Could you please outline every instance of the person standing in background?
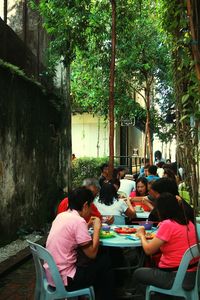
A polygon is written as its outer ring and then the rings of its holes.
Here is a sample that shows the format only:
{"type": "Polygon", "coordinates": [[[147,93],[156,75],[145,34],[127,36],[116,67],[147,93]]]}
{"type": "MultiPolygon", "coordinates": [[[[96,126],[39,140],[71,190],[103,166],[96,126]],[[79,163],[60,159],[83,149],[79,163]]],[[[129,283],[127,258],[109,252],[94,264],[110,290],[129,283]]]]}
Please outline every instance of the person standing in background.
{"type": "Polygon", "coordinates": [[[99,184],[101,188],[103,184],[107,182],[108,182],[109,178],[108,177],[109,169],[109,165],[106,163],[105,163],[100,166],[101,172],[101,174],[99,178],[99,184]]]}

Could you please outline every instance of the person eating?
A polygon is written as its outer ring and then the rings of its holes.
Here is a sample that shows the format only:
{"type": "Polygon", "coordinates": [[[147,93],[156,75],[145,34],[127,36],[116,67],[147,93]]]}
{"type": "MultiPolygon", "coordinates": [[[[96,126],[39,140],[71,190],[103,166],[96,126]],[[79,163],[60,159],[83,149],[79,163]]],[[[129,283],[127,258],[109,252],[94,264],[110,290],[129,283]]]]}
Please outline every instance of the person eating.
{"type": "Polygon", "coordinates": [[[152,201],[148,197],[148,181],[145,177],[141,177],[137,179],[136,184],[136,191],[132,192],[130,195],[130,200],[134,205],[134,206],[138,205],[142,207],[145,211],[150,211],[152,210],[154,206],[152,201]]]}
{"type": "MultiPolygon", "coordinates": [[[[138,268],[134,274],[136,281],[144,285],[153,285],[161,288],[170,289],[172,285],[182,258],[186,250],[197,242],[195,227],[191,220],[187,218],[183,206],[180,206],[175,195],[168,193],[161,193],[159,197],[156,200],[156,209],[158,213],[160,224],[154,238],[149,242],[146,237],[146,233],[144,227],[140,227],[137,231],[136,235],[141,239],[143,249],[146,255],[152,255],[156,253],[160,250],[161,254],[160,260],[157,268],[138,268]]],[[[185,285],[190,286],[194,283],[197,265],[197,261],[192,261],[189,266],[184,283],[185,285]]]]}
{"type": "MultiPolygon", "coordinates": [[[[94,199],[93,193],[85,187],[80,187],[69,193],[68,200],[68,210],[62,213],[58,214],[52,224],[47,240],[46,247],[53,257],[57,266],[65,286],[67,290],[71,291],[87,287],[93,285],[96,294],[100,295],[100,299],[106,299],[107,300],[114,299],[113,292],[113,275],[108,256],[104,253],[99,253],[99,235],[101,227],[101,222],[99,218],[93,218],[90,222],[90,224],[93,228],[93,237],[91,237],[88,231],[88,225],[85,220],[91,213],[91,204],[94,199]],[[87,263],[81,264],[78,263],[78,250],[80,249],[88,259],[87,263]]],[[[44,266],[49,284],[54,286],[47,263],[44,266]]]]}

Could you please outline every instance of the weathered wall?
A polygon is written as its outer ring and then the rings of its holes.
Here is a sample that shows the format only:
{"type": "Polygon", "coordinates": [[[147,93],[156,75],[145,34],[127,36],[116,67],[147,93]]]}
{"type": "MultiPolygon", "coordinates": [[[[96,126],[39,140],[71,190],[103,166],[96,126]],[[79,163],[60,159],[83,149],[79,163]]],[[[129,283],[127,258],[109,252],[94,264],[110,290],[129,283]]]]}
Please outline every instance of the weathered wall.
{"type": "Polygon", "coordinates": [[[70,163],[71,152],[70,151],[71,142],[70,135],[70,113],[65,116],[65,123],[63,128],[63,107],[53,95],[45,95],[37,85],[11,72],[6,68],[0,66],[0,234],[0,244],[15,238],[18,229],[28,227],[39,228],[51,219],[55,205],[60,197],[62,188],[68,184],[68,167],[70,163]],[[57,103],[56,107],[53,103],[57,103]]]}
{"type": "MultiPolygon", "coordinates": [[[[41,82],[44,85],[50,89],[52,85],[52,80],[41,75],[45,73],[45,68],[40,59],[38,58],[42,55],[38,54],[36,57],[32,51],[33,49],[28,48],[25,43],[21,40],[11,28],[0,18],[0,39],[1,43],[0,52],[0,58],[12,64],[18,66],[22,70],[30,77],[34,78],[41,82]]],[[[30,40],[34,36],[29,36],[30,40]]]]}

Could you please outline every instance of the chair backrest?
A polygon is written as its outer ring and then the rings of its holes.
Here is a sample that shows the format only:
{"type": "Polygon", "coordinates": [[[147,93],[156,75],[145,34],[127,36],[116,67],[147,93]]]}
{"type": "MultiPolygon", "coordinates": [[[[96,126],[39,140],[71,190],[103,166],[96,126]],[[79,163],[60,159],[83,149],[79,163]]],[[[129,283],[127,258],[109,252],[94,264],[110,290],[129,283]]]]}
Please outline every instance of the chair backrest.
{"type": "Polygon", "coordinates": [[[48,285],[45,272],[43,267],[44,261],[48,264],[53,281],[55,285],[56,291],[62,294],[66,293],[66,290],[64,286],[63,281],[61,277],[55,262],[52,256],[48,251],[48,250],[41,246],[41,245],[34,243],[30,241],[27,241],[28,243],[34,259],[36,270],[36,274],[37,280],[46,282],[46,285],[48,285]]]}
{"type": "Polygon", "coordinates": [[[196,223],[196,230],[199,241],[200,239],[200,224],[198,223],[196,223]]]}
{"type": "Polygon", "coordinates": [[[194,245],[188,249],[186,251],[183,256],[178,269],[173,285],[172,289],[175,288],[182,288],[183,281],[185,277],[186,273],[187,270],[190,262],[193,258],[196,258],[200,256],[199,248],[200,247],[196,244],[194,245]]]}
{"type": "Polygon", "coordinates": [[[124,216],[120,216],[116,215],[114,216],[114,220],[113,224],[118,225],[125,225],[125,217],[124,216]]]}

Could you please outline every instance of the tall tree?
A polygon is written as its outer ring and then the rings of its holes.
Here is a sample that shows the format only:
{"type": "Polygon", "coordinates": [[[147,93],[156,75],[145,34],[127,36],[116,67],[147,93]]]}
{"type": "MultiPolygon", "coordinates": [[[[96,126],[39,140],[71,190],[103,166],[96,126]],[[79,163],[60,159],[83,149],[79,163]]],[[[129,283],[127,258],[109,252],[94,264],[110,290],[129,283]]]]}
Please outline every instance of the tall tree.
{"type": "Polygon", "coordinates": [[[194,67],[196,63],[193,59],[192,44],[192,34],[190,33],[187,12],[187,2],[176,2],[164,0],[162,2],[161,9],[163,16],[163,27],[168,34],[168,41],[170,45],[173,65],[173,71],[174,91],[176,99],[177,141],[177,159],[181,164],[185,171],[185,179],[190,193],[191,201],[197,210],[199,193],[198,194],[199,182],[199,173],[198,169],[199,153],[198,129],[200,117],[199,104],[200,106],[199,89],[199,83],[196,76],[194,67]]]}
{"type": "Polygon", "coordinates": [[[200,81],[200,49],[198,39],[199,29],[200,15],[200,11],[198,8],[199,6],[195,0],[187,0],[187,8],[189,19],[190,29],[192,40],[192,51],[194,62],[196,72],[198,80],[200,81]]]}
{"type": "Polygon", "coordinates": [[[112,39],[111,37],[112,50],[110,68],[110,75],[109,96],[109,176],[111,177],[113,172],[114,164],[114,93],[115,73],[115,64],[116,44],[116,2],[115,0],[111,0],[112,10],[112,39]]]}

